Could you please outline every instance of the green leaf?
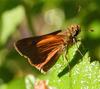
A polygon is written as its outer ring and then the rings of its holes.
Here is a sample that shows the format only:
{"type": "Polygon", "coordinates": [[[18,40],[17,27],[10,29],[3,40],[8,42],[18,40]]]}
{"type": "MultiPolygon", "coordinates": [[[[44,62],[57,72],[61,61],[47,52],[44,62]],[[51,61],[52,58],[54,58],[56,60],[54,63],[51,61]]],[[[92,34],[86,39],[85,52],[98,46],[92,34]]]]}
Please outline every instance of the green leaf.
{"type": "MultiPolygon", "coordinates": [[[[71,70],[70,69],[67,69],[67,64],[68,62],[62,59],[64,58],[60,57],[55,65],[51,69],[47,74],[43,75],[42,74],[39,78],[43,80],[46,80],[47,81],[49,86],[51,87],[55,87],[57,89],[99,89],[100,87],[100,82],[99,84],[100,78],[100,69],[99,71],[100,66],[99,63],[94,61],[95,62],[90,63],[90,58],[87,51],[83,57],[83,59],[81,56],[81,60],[79,56],[78,59],[80,59],[75,61],[79,61],[75,64],[73,63],[71,70]],[[68,71],[69,70],[69,73],[68,71]]],[[[77,48],[75,45],[69,49],[68,55],[68,59],[70,62],[74,60],[74,56],[77,49],[77,48]]],[[[71,68],[71,65],[70,66],[71,68]]]]}
{"type": "Polygon", "coordinates": [[[1,36],[0,43],[2,44],[6,43],[6,42],[8,39],[13,33],[16,29],[18,25],[22,22],[24,15],[24,10],[22,6],[19,6],[11,10],[7,11],[4,13],[3,12],[2,19],[2,25],[1,36]]]}
{"type": "Polygon", "coordinates": [[[6,89],[25,89],[25,84],[24,80],[25,82],[24,78],[18,78],[13,80],[8,84],[8,88],[6,89]]]}
{"type": "Polygon", "coordinates": [[[5,84],[0,84],[0,89],[7,89],[7,85],[5,84]]]}

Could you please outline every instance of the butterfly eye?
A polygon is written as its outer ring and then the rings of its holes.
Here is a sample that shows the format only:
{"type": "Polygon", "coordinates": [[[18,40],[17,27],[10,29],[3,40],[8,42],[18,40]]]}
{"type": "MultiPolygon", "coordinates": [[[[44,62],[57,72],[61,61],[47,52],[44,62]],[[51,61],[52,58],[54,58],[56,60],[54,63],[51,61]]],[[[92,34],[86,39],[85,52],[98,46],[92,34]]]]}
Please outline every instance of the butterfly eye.
{"type": "Polygon", "coordinates": [[[77,36],[79,34],[80,30],[77,30],[74,35],[75,36],[77,36]]]}
{"type": "Polygon", "coordinates": [[[74,37],[78,35],[80,31],[80,26],[78,25],[72,25],[70,29],[71,29],[71,36],[74,37]]]}

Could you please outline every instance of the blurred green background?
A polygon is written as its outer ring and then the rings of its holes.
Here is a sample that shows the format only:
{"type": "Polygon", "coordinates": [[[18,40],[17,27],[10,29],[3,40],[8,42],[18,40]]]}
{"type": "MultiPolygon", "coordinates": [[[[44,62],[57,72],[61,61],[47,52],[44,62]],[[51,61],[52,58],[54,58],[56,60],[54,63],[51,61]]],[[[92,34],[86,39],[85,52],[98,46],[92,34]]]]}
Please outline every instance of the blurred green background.
{"type": "Polygon", "coordinates": [[[44,80],[48,83],[47,85],[53,89],[100,89],[100,0],[0,0],[0,89],[34,89],[33,87],[35,82],[40,80],[44,80]],[[68,71],[67,61],[65,63],[62,57],[59,58],[57,62],[51,70],[46,74],[42,74],[37,70],[30,65],[25,58],[20,56],[15,50],[13,46],[14,42],[15,42],[20,39],[32,36],[41,35],[49,33],[60,29],[64,29],[71,24],[79,24],[81,27],[81,32],[79,36],[81,40],[81,41],[77,43],[78,46],[83,55],[83,57],[77,52],[77,48],[74,44],[69,50],[68,53],[68,57],[69,63],[71,67],[71,69],[72,70],[68,71]]]}

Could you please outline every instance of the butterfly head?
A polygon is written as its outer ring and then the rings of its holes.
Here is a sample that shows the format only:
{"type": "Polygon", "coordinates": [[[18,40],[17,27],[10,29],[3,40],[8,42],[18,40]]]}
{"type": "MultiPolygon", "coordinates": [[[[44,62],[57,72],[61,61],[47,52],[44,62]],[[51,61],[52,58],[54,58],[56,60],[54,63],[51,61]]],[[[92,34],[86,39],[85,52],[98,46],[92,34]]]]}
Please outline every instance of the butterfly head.
{"type": "Polygon", "coordinates": [[[80,30],[80,26],[78,25],[72,25],[70,28],[71,37],[74,38],[79,34],[80,30]]]}
{"type": "Polygon", "coordinates": [[[72,42],[75,43],[76,42],[76,38],[78,34],[79,34],[81,30],[80,31],[80,26],[78,25],[72,25],[70,30],[71,34],[72,42]]]}
{"type": "Polygon", "coordinates": [[[68,42],[66,43],[70,43],[68,44],[73,43],[74,43],[78,34],[79,34],[80,30],[80,26],[78,25],[71,25],[71,26],[67,28],[67,33],[66,31],[67,35],[67,38],[69,38],[69,40],[67,39],[68,42]]]}

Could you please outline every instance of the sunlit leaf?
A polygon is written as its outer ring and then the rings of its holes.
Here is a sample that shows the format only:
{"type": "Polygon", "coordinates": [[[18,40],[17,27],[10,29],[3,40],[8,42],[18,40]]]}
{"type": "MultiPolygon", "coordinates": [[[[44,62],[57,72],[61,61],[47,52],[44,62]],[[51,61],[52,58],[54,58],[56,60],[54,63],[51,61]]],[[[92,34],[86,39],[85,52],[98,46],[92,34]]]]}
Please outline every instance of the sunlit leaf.
{"type": "Polygon", "coordinates": [[[2,19],[2,25],[1,36],[0,43],[2,44],[6,43],[6,42],[8,39],[13,33],[17,28],[17,27],[22,21],[24,17],[24,10],[22,6],[19,6],[11,10],[7,11],[4,13],[3,12],[2,19]]]}

